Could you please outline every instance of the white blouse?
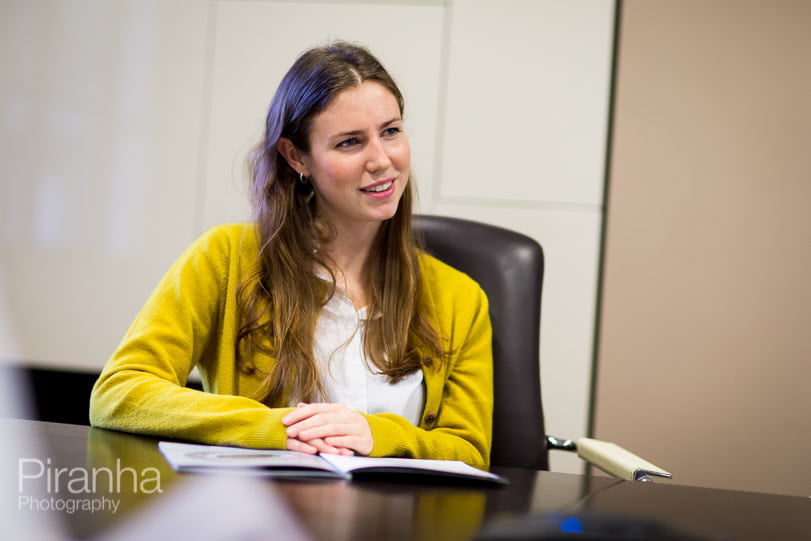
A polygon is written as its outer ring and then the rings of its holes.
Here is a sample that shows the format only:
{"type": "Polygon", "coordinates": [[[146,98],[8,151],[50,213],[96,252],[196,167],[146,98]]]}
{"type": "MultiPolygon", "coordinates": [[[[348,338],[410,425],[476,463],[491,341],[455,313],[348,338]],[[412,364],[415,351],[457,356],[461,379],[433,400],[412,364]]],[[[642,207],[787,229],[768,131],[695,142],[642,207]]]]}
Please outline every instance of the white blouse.
{"type": "Polygon", "coordinates": [[[422,370],[418,370],[394,384],[390,384],[384,375],[374,372],[377,368],[367,361],[363,350],[362,337],[366,322],[366,307],[356,310],[350,298],[338,288],[323,309],[316,323],[315,342],[315,353],[326,394],[325,401],[344,404],[351,409],[369,414],[382,413],[394,413],[402,416],[417,427],[422,416],[425,398],[422,370]]]}

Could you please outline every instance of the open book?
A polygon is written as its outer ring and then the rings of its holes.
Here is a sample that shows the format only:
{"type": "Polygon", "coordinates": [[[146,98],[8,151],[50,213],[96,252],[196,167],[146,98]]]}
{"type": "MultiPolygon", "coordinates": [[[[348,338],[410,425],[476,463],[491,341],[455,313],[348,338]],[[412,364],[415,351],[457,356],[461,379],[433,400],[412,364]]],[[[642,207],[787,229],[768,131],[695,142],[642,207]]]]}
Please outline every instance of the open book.
{"type": "Polygon", "coordinates": [[[271,476],[305,479],[331,478],[335,479],[374,478],[384,479],[401,475],[433,477],[432,481],[447,480],[463,480],[489,483],[506,484],[506,479],[492,473],[475,468],[461,461],[402,458],[375,458],[359,456],[346,456],[326,454],[314,455],[289,450],[261,450],[231,447],[169,442],[161,441],[158,447],[173,468],[181,472],[245,472],[271,476]]]}

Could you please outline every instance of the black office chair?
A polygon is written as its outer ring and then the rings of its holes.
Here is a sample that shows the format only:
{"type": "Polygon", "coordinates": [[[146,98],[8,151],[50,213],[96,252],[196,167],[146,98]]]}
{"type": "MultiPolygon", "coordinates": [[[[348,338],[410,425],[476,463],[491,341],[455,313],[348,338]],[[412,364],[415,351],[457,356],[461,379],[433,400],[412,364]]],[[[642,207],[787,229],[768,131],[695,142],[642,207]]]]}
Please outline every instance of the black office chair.
{"type": "Polygon", "coordinates": [[[423,215],[415,215],[413,225],[416,234],[421,237],[427,252],[448,264],[466,273],[479,283],[488,296],[493,333],[494,395],[493,433],[491,456],[491,465],[548,470],[548,449],[560,449],[578,452],[583,458],[611,474],[626,479],[649,480],[649,475],[671,477],[668,473],[613,444],[585,438],[575,441],[558,439],[545,434],[539,371],[540,313],[544,263],[543,251],[539,243],[526,235],[491,225],[457,218],[423,215]]]}

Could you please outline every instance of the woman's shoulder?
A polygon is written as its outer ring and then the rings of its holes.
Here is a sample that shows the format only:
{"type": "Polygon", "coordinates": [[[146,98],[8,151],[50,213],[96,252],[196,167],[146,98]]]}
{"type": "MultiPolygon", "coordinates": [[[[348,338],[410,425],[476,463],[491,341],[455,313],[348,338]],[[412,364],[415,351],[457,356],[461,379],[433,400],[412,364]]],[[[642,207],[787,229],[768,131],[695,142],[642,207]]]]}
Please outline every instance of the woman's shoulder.
{"type": "MultiPolygon", "coordinates": [[[[427,307],[431,307],[437,324],[446,333],[454,334],[453,329],[460,330],[469,329],[489,313],[489,303],[486,293],[475,280],[463,272],[427,254],[420,253],[420,266],[422,282],[422,294],[427,307]]],[[[466,336],[466,331],[462,331],[462,335],[466,336]]]]}
{"type": "Polygon", "coordinates": [[[182,266],[192,265],[197,268],[205,267],[214,270],[219,274],[235,271],[241,273],[253,267],[258,258],[258,238],[254,225],[249,223],[230,223],[211,227],[196,238],[187,248],[176,263],[182,266]]]}
{"type": "Polygon", "coordinates": [[[256,229],[254,224],[246,222],[236,222],[234,223],[226,223],[213,226],[206,230],[200,237],[200,239],[209,241],[214,240],[239,241],[243,239],[246,235],[255,237],[256,229]]]}
{"type": "Polygon", "coordinates": [[[202,248],[208,251],[219,251],[223,252],[244,251],[245,249],[256,250],[258,246],[257,235],[255,226],[250,223],[228,223],[214,226],[210,228],[197,238],[194,245],[197,249],[202,248]]]}
{"type": "Polygon", "coordinates": [[[435,297],[439,295],[443,297],[451,296],[468,297],[473,294],[485,295],[478,283],[467,274],[424,252],[420,252],[420,266],[422,275],[429,290],[433,292],[435,297]]]}

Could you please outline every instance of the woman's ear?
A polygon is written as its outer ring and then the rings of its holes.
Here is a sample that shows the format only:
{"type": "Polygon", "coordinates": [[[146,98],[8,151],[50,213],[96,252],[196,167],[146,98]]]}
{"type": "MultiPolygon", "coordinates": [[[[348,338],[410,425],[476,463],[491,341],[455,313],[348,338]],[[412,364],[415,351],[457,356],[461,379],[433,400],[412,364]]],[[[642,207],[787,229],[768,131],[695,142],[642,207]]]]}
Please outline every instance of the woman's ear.
{"type": "Polygon", "coordinates": [[[277,143],[277,151],[285,158],[288,163],[296,172],[305,176],[309,176],[306,166],[302,158],[302,154],[288,138],[281,137],[277,143]]]}

